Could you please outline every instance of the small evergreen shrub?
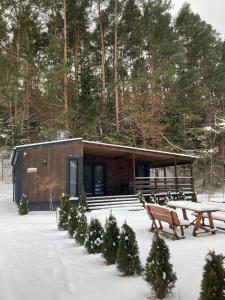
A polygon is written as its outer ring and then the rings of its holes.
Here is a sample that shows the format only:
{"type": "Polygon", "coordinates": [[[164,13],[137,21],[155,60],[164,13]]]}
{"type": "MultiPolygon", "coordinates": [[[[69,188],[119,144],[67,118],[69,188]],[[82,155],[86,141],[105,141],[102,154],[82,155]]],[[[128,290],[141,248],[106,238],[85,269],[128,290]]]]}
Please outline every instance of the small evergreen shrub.
{"type": "Polygon", "coordinates": [[[145,203],[145,199],[142,192],[139,190],[137,194],[137,198],[139,199],[140,203],[142,203],[144,207],[145,203]]]}
{"type": "Polygon", "coordinates": [[[85,243],[85,246],[89,254],[101,253],[102,242],[103,240],[104,230],[101,224],[98,219],[94,218],[96,219],[91,219],[90,224],[88,227],[85,243]]]}
{"type": "Polygon", "coordinates": [[[190,201],[194,202],[197,202],[197,194],[194,192],[192,195],[192,200],[190,201]]]}
{"type": "Polygon", "coordinates": [[[83,190],[80,196],[79,203],[79,204],[78,208],[81,213],[83,211],[84,212],[88,211],[87,201],[87,197],[84,191],[83,190]]]}
{"type": "Polygon", "coordinates": [[[106,221],[105,228],[105,232],[103,237],[102,248],[102,254],[105,260],[107,265],[114,264],[116,260],[116,256],[118,248],[119,240],[119,230],[115,217],[111,214],[107,220],[106,221]]]}
{"type": "Polygon", "coordinates": [[[169,201],[173,201],[174,199],[174,198],[169,190],[167,193],[166,199],[167,203],[169,201]]]}
{"type": "Polygon", "coordinates": [[[69,195],[67,195],[63,194],[61,199],[60,206],[57,211],[58,211],[58,229],[61,230],[68,230],[68,217],[70,212],[71,204],[70,200],[69,199],[69,195]]]}
{"type": "Polygon", "coordinates": [[[116,263],[118,270],[126,276],[135,274],[140,275],[142,271],[142,269],[139,257],[139,252],[138,245],[137,243],[135,234],[131,227],[126,224],[126,222],[125,222],[122,227],[121,231],[116,260],[116,263]]]}
{"type": "Polygon", "coordinates": [[[84,213],[85,212],[82,212],[78,214],[78,220],[77,218],[78,223],[77,224],[77,228],[74,233],[74,235],[75,241],[81,245],[85,245],[84,244],[86,237],[87,229],[88,225],[87,223],[87,219],[84,213]]]}
{"type": "Polygon", "coordinates": [[[154,204],[158,204],[158,201],[155,195],[156,194],[151,193],[149,196],[149,198],[147,202],[150,203],[154,204]]]}
{"type": "Polygon", "coordinates": [[[18,208],[18,212],[20,215],[24,215],[28,214],[29,210],[28,209],[28,200],[26,195],[24,194],[22,194],[22,199],[21,197],[20,203],[18,208]]]}
{"type": "Polygon", "coordinates": [[[173,265],[169,262],[170,256],[169,249],[165,242],[163,238],[160,237],[156,230],[153,240],[152,244],[146,264],[144,271],[144,278],[151,287],[157,298],[162,299],[174,288],[177,279],[176,275],[173,271],[173,265]]]}
{"type": "Polygon", "coordinates": [[[223,265],[223,261],[224,257],[221,255],[216,255],[214,251],[211,251],[207,254],[206,259],[206,263],[203,269],[203,276],[201,284],[200,300],[224,300],[225,298],[225,270],[223,265]]]}
{"type": "Polygon", "coordinates": [[[184,193],[181,189],[177,194],[177,200],[186,200],[184,193]]]}
{"type": "Polygon", "coordinates": [[[73,237],[75,231],[78,225],[78,212],[77,207],[71,207],[70,210],[68,218],[68,232],[71,238],[72,237],[73,237]]]}

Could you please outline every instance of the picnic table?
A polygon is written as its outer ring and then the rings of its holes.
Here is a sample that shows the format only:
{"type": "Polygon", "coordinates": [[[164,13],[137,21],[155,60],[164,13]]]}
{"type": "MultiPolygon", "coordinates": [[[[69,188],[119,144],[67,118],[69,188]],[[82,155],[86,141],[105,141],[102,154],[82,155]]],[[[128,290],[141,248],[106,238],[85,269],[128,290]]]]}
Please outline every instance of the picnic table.
{"type": "Polygon", "coordinates": [[[185,220],[189,221],[187,214],[187,210],[193,211],[194,213],[195,218],[190,224],[194,226],[193,232],[193,236],[196,236],[201,233],[207,232],[211,232],[212,234],[216,234],[216,229],[214,225],[213,217],[212,216],[212,212],[220,211],[218,210],[220,209],[216,206],[210,205],[206,203],[198,203],[187,201],[168,201],[167,206],[174,209],[178,208],[182,209],[183,217],[185,220]],[[204,219],[204,215],[207,215],[207,217],[209,221],[209,225],[207,228],[204,223],[200,222],[204,219]]]}

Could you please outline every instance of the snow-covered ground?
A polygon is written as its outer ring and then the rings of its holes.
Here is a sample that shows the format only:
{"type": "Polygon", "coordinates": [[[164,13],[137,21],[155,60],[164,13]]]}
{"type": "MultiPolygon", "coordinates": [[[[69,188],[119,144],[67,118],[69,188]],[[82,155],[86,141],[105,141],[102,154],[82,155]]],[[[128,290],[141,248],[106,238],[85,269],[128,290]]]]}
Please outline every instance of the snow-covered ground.
{"type": "MultiPolygon", "coordinates": [[[[85,300],[135,300],[148,299],[150,289],[141,277],[124,277],[120,275],[115,266],[106,266],[101,255],[88,255],[84,247],[77,246],[73,240],[68,237],[66,232],[57,231],[55,213],[45,212],[31,212],[26,216],[19,216],[12,201],[12,185],[0,183],[0,300],[7,300],[85,300]]],[[[203,235],[193,238],[190,227],[185,232],[186,239],[174,241],[168,239],[166,240],[171,252],[171,259],[178,278],[173,294],[166,299],[194,300],[198,298],[202,273],[202,268],[205,262],[206,253],[212,249],[225,255],[225,231],[218,231],[216,235],[203,235]]],[[[113,211],[120,226],[126,218],[128,224],[135,230],[139,246],[141,260],[144,264],[150,248],[153,234],[148,231],[149,221],[145,211],[113,211]]],[[[86,214],[89,218],[96,215],[104,224],[109,211],[103,210],[86,214]]]]}

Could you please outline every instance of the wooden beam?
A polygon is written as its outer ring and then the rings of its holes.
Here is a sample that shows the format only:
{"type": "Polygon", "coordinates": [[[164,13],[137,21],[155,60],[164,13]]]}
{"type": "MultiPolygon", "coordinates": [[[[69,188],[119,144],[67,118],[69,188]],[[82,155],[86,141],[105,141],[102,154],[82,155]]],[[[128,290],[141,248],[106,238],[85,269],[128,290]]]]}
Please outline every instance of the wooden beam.
{"type": "Polygon", "coordinates": [[[174,165],[175,175],[175,182],[176,190],[178,193],[178,184],[177,169],[177,161],[175,157],[174,161],[174,165]]]}
{"type": "Polygon", "coordinates": [[[193,166],[191,162],[189,165],[190,169],[190,174],[191,180],[192,190],[194,194],[195,192],[194,186],[193,173],[193,166]]]}
{"type": "Polygon", "coordinates": [[[133,183],[134,193],[135,195],[137,191],[136,190],[136,179],[135,181],[136,174],[136,168],[135,157],[135,153],[133,153],[132,158],[133,172],[133,183]]]}

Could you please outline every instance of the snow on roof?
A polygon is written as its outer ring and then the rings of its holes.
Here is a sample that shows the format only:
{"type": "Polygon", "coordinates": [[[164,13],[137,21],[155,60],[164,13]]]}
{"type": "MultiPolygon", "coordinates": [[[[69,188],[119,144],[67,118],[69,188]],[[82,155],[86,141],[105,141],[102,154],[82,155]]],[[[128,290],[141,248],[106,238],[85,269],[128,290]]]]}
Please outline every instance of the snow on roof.
{"type": "Polygon", "coordinates": [[[82,138],[74,138],[72,139],[68,139],[58,140],[42,142],[29,144],[19,145],[14,147],[13,150],[21,149],[26,148],[32,147],[36,147],[44,145],[48,145],[60,143],[64,143],[76,141],[82,141],[82,138]]]}

